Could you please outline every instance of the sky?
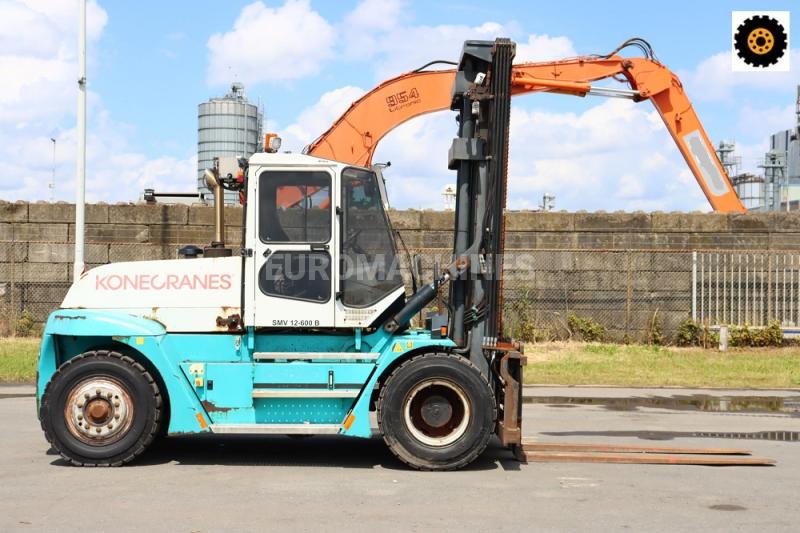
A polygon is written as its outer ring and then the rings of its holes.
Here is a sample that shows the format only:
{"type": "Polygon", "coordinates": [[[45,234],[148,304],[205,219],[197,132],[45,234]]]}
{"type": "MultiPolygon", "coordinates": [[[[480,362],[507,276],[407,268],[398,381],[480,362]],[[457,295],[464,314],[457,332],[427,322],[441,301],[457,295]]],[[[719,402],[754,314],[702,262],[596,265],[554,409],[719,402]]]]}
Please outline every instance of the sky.
{"type": "MultiPolygon", "coordinates": [[[[644,37],[652,44],[659,59],[679,75],[712,141],[735,140],[745,170],[756,171],[771,133],[794,125],[795,86],[800,82],[800,48],[792,48],[790,73],[732,73],[730,57],[731,10],[790,10],[791,2],[731,1],[613,2],[467,1],[367,0],[355,1],[275,0],[250,2],[199,0],[152,1],[94,0],[88,2],[88,101],[87,202],[135,202],[145,188],[174,192],[194,191],[196,178],[197,104],[225,93],[233,80],[244,83],[249,100],[263,104],[267,128],[283,136],[284,148],[297,151],[324,131],[358,97],[384,80],[435,59],[457,60],[464,39],[510,37],[518,43],[517,60],[544,60],[608,52],[630,36],[644,37]]],[[[710,208],[651,104],[615,99],[536,94],[515,98],[512,106],[508,204],[511,209],[535,209],[545,193],[554,194],[556,210],[706,211],[710,208]]],[[[0,0],[0,200],[75,200],[78,0],[0,0]],[[54,192],[49,187],[54,167],[52,139],[56,139],[54,192]]],[[[447,170],[447,151],[456,130],[452,112],[441,112],[410,121],[391,132],[378,147],[374,160],[393,162],[386,174],[391,204],[399,208],[442,208],[442,189],[455,181],[455,172],[447,170]]]]}

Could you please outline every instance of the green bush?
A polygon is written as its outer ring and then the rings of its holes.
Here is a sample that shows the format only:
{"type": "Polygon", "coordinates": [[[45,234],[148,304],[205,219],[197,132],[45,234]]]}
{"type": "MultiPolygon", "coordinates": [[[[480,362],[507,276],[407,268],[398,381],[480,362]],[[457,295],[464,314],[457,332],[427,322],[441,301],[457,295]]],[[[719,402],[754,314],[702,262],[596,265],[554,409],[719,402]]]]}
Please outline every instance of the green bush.
{"type": "Polygon", "coordinates": [[[648,324],[647,339],[648,344],[655,345],[661,345],[665,344],[666,340],[661,322],[658,316],[658,310],[656,310],[648,324]]]}
{"type": "Polygon", "coordinates": [[[40,335],[41,332],[39,327],[34,320],[32,315],[28,310],[24,310],[16,321],[15,334],[20,337],[32,337],[40,335]]]}
{"type": "Polygon", "coordinates": [[[698,346],[702,344],[702,338],[703,330],[701,326],[691,318],[689,316],[678,325],[676,332],[676,339],[675,341],[678,346],[698,346]]]}
{"type": "Polygon", "coordinates": [[[719,336],[718,332],[710,330],[707,326],[703,326],[692,319],[688,317],[677,326],[675,341],[676,345],[685,347],[694,346],[707,348],[719,345],[719,336]]]}
{"type": "Polygon", "coordinates": [[[572,313],[567,316],[568,325],[571,332],[580,336],[584,341],[593,342],[602,342],[606,337],[607,333],[607,329],[597,322],[590,318],[582,318],[572,313]]]}
{"type": "Polygon", "coordinates": [[[781,346],[784,341],[783,333],[779,321],[771,321],[767,327],[751,329],[747,324],[741,327],[732,327],[730,330],[729,342],[731,346],[740,347],[758,347],[781,346]]]}
{"type": "Polygon", "coordinates": [[[507,331],[515,340],[532,343],[546,341],[551,341],[557,339],[557,333],[550,328],[542,327],[540,323],[537,319],[538,314],[532,303],[533,288],[522,286],[519,296],[506,304],[504,321],[507,331]]]}

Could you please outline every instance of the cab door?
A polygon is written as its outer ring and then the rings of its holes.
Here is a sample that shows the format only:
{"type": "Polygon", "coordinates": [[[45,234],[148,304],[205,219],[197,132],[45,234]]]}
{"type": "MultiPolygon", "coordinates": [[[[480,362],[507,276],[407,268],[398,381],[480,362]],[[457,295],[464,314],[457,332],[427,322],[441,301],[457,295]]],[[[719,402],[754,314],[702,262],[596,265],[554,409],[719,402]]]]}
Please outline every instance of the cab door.
{"type": "Polygon", "coordinates": [[[333,283],[336,265],[331,253],[335,234],[333,204],[334,174],[326,169],[273,168],[262,172],[257,176],[256,192],[257,202],[256,212],[257,232],[253,251],[255,272],[254,295],[255,308],[254,321],[256,327],[297,328],[333,327],[335,303],[333,283]]]}

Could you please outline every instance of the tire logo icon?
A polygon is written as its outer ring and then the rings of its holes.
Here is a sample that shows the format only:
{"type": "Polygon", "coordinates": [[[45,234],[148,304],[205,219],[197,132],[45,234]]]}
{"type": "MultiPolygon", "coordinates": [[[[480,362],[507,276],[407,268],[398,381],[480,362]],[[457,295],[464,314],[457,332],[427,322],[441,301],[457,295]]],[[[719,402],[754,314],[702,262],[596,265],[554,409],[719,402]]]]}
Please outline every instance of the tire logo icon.
{"type": "Polygon", "coordinates": [[[773,66],[786,55],[788,47],[788,28],[778,18],[765,14],[749,16],[736,26],[733,38],[733,48],[740,61],[757,69],[767,69],[773,66]]]}

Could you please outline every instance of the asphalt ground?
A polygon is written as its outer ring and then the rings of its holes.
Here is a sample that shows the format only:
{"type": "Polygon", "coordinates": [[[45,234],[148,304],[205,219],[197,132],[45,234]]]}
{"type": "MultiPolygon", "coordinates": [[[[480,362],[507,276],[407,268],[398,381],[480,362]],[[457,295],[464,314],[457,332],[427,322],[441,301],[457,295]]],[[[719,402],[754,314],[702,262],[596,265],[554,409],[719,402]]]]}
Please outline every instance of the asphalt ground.
{"type": "MultiPolygon", "coordinates": [[[[703,447],[743,447],[778,461],[774,467],[726,467],[552,463],[519,464],[495,441],[480,459],[463,471],[443,473],[409,471],[390,454],[379,438],[368,440],[324,437],[172,438],[160,441],[134,464],[123,468],[72,468],[48,448],[36,419],[29,387],[0,387],[0,531],[405,531],[800,531],[800,442],[780,440],[800,430],[799,413],[758,408],[735,412],[672,408],[642,407],[632,404],[527,403],[524,407],[525,436],[543,441],[624,443],[703,447]],[[736,438],[704,438],[710,434],[724,434],[736,438]]],[[[746,391],[686,391],[577,388],[526,388],[526,395],[553,398],[610,398],[705,394],[753,396],[763,393],[746,391]]],[[[775,397],[797,397],[798,392],[772,391],[775,397]]]]}

